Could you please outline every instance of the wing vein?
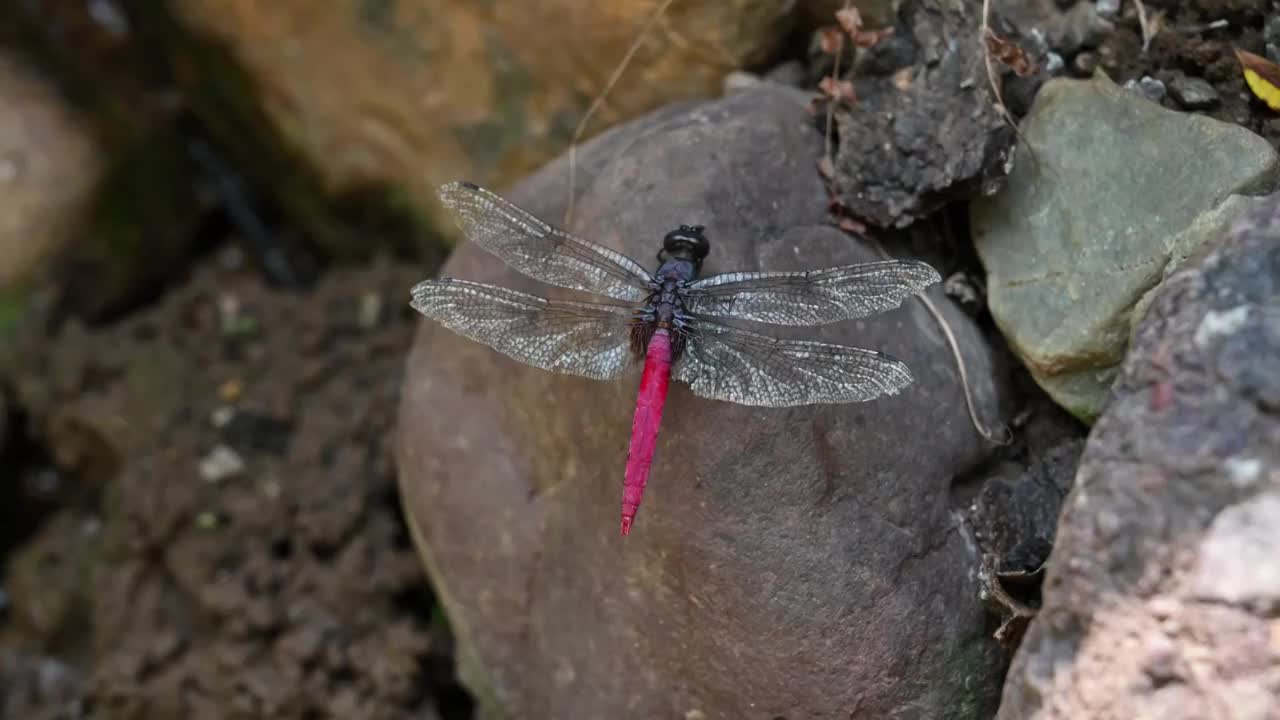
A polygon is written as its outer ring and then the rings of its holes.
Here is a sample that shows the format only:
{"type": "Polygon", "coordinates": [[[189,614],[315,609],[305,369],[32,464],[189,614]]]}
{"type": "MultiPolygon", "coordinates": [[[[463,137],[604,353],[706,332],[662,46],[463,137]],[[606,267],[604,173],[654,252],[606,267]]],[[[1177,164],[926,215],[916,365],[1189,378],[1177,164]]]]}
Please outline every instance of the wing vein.
{"type": "Polygon", "coordinates": [[[442,186],[439,191],[441,202],[451,210],[461,230],[470,240],[501,259],[514,269],[534,279],[561,287],[603,295],[614,299],[635,302],[647,298],[653,278],[642,266],[620,253],[553,227],[495,194],[469,183],[453,182],[442,186]]]}

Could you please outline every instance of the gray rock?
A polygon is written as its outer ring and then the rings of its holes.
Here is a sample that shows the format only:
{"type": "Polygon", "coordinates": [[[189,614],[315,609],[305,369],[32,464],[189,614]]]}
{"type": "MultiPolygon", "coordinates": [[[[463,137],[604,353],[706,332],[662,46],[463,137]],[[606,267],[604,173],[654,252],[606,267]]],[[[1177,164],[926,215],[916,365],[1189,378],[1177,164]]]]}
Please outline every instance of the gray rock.
{"type": "Polygon", "coordinates": [[[1081,439],[1069,439],[1039,457],[1032,458],[1027,468],[1002,467],[1001,472],[987,481],[969,511],[969,521],[980,549],[995,559],[995,569],[1001,572],[1034,572],[1046,561],[1052,545],[1063,498],[1071,486],[1083,444],[1081,439]]]}
{"type": "Polygon", "coordinates": [[[1182,108],[1190,110],[1206,109],[1215,106],[1220,100],[1218,93],[1207,81],[1198,77],[1189,77],[1181,72],[1175,72],[1167,84],[1169,94],[1182,108]]]}
{"type": "Polygon", "coordinates": [[[1100,15],[1096,6],[1087,0],[1080,0],[1048,27],[1047,35],[1050,46],[1061,53],[1069,55],[1083,48],[1097,47],[1103,39],[1114,30],[1114,25],[1108,20],[1100,15]]]}
{"type": "Polygon", "coordinates": [[[1144,76],[1140,79],[1130,79],[1124,84],[1123,89],[1136,94],[1154,103],[1158,103],[1167,95],[1167,89],[1164,83],[1158,79],[1148,76],[1144,76]]]}
{"type": "Polygon", "coordinates": [[[891,41],[871,49],[862,65],[885,69],[890,65],[910,68],[906,76],[859,74],[855,84],[859,100],[852,108],[841,108],[835,112],[840,139],[834,162],[839,199],[857,218],[877,227],[904,227],[957,198],[967,198],[1002,180],[1015,135],[995,107],[980,56],[978,14],[964,0],[905,0],[891,41]],[[910,62],[887,63],[880,55],[898,56],[906,49],[910,62]]]}
{"type": "MultiPolygon", "coordinates": [[[[974,555],[948,505],[948,483],[989,454],[968,419],[953,360],[939,329],[918,300],[874,319],[777,333],[853,344],[890,351],[909,363],[916,381],[900,395],[868,404],[767,410],[699,399],[673,382],[645,504],[630,538],[617,536],[621,479],[638,378],[609,384],[533,370],[424,320],[407,367],[397,452],[406,516],[458,638],[463,676],[489,709],[531,718],[980,717],[989,714],[1001,664],[978,597],[974,555]]],[[[662,234],[679,222],[705,224],[713,246],[706,270],[819,267],[875,259],[874,252],[828,225],[823,183],[813,168],[823,143],[805,110],[808,94],[768,83],[712,102],[671,107],[600,135],[578,152],[580,194],[570,228],[651,265],[662,234]]],[[[997,393],[992,362],[975,326],[934,287],[930,293],[959,337],[982,417],[994,417],[997,393]]],[[[511,200],[554,222],[563,216],[567,165],[561,160],[510,191],[511,200]]],[[[516,275],[475,246],[462,245],[442,273],[542,293],[549,289],[516,275]]]]}
{"type": "Polygon", "coordinates": [[[1263,38],[1267,43],[1280,43],[1280,15],[1273,13],[1269,13],[1264,23],[1263,38]]]}
{"type": "Polygon", "coordinates": [[[1072,492],[1066,499],[1044,589],[1043,604],[1012,664],[998,717],[1004,720],[1065,720],[1069,718],[1272,718],[1279,708],[1276,613],[1280,611],[1280,375],[1280,195],[1248,213],[1226,239],[1203,248],[1167,279],[1138,330],[1109,404],[1092,431],[1072,492]]]}
{"type": "Polygon", "coordinates": [[[1055,52],[1051,51],[1046,54],[1045,68],[1045,72],[1051,75],[1059,74],[1065,65],[1061,55],[1055,52]]]}
{"type": "Polygon", "coordinates": [[[995,196],[976,200],[971,207],[971,227],[978,253],[988,272],[988,302],[996,322],[1039,384],[1062,406],[1086,421],[1096,418],[1127,344],[1133,310],[1171,267],[1203,243],[1221,233],[1247,201],[1230,195],[1261,191],[1274,183],[1278,168],[1276,153],[1266,141],[1242,128],[1204,117],[1167,110],[1122,91],[1101,74],[1088,81],[1056,79],[1046,84],[1021,129],[1035,153],[1020,147],[1011,181],[995,196]]]}
{"type": "Polygon", "coordinates": [[[1073,69],[1078,75],[1085,76],[1091,76],[1097,68],[1100,59],[1096,53],[1087,51],[1083,51],[1076,54],[1073,60],[1073,69]]]}
{"type": "Polygon", "coordinates": [[[791,87],[804,87],[806,78],[806,67],[798,60],[789,60],[781,63],[768,70],[764,76],[768,81],[791,87]]]}
{"type": "Polygon", "coordinates": [[[1100,6],[1086,0],[1081,0],[1064,12],[1054,0],[996,0],[991,4],[994,14],[1017,29],[1024,36],[1037,34],[1043,37],[1047,47],[1063,55],[1073,55],[1082,49],[1095,47],[1114,30],[1114,25],[1102,15],[1100,6]]]}
{"type": "Polygon", "coordinates": [[[217,445],[198,462],[198,469],[203,481],[215,483],[220,482],[243,474],[246,468],[245,462],[236,451],[225,445],[217,445]]]}
{"type": "Polygon", "coordinates": [[[722,90],[723,94],[728,94],[753,88],[766,81],[762,76],[751,72],[739,70],[734,70],[726,74],[722,83],[722,90]]]}

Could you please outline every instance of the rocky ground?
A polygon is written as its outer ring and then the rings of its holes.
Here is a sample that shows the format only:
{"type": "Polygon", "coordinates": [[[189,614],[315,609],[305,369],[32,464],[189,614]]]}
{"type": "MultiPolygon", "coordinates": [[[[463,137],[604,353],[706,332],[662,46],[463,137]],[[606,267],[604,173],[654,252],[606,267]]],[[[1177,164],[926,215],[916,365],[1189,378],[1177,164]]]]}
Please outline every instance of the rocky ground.
{"type": "MultiPolygon", "coordinates": [[[[378,197],[366,213],[361,188],[401,185],[410,206],[434,183],[417,166],[514,179],[554,154],[595,79],[522,89],[528,72],[561,81],[569,69],[528,60],[550,54],[538,46],[449,45],[400,12],[365,14],[359,33],[328,17],[285,59],[252,53],[292,26],[290,2],[257,19],[186,2],[179,20],[224,43],[268,99],[250,124],[217,126],[207,105],[243,80],[212,75],[208,47],[186,45],[169,76],[122,83],[86,64],[71,70],[117,92],[115,100],[74,88],[75,108],[19,55],[0,48],[0,93],[16,110],[0,118],[1,251],[0,315],[0,716],[20,718],[467,718],[504,703],[533,717],[677,713],[676,718],[801,717],[820,710],[870,718],[923,707],[934,717],[1110,717],[1270,717],[1279,691],[1276,558],[1275,389],[1277,248],[1275,188],[1280,119],[1245,88],[1234,47],[1280,60],[1280,23],[1267,0],[1076,2],[994,2],[993,28],[1023,46],[1037,68],[1021,77],[997,62],[1016,135],[993,104],[979,50],[976,1],[871,2],[865,16],[896,31],[860,55],[851,77],[859,100],[833,107],[830,165],[820,172],[826,105],[802,109],[831,62],[807,29],[785,38],[759,37],[776,16],[681,15],[644,57],[664,56],[659,83],[625,78],[601,125],[714,88],[723,73],[687,40],[695,36],[738,64],[769,56],[770,70],[736,79],[721,102],[665,108],[581,149],[577,224],[642,259],[665,215],[699,213],[727,239],[723,260],[787,268],[873,258],[873,246],[834,229],[863,230],[891,252],[927,258],[948,280],[933,292],[966,363],[971,397],[964,396],[950,345],[921,305],[831,339],[887,349],[910,360],[923,390],[882,419],[864,407],[780,419],[775,427],[676,395],[659,473],[691,468],[697,482],[653,489],[630,547],[615,547],[615,467],[632,391],[520,372],[438,332],[416,333],[406,288],[440,267],[436,238],[378,197]],[[488,63],[503,71],[457,84],[444,105],[399,105],[438,62],[488,63]],[[282,159],[228,142],[237,135],[287,142],[321,181],[279,175],[282,159]],[[469,132],[411,131],[427,111],[464,119],[469,132]],[[351,104],[317,92],[339,67],[350,67],[351,104]],[[493,109],[477,122],[458,99],[480,88],[493,109]],[[475,436],[496,445],[479,459],[458,449],[475,436]],[[337,210],[311,200],[315,186],[338,190],[337,210]],[[382,251],[354,250],[361,220],[382,251]],[[770,689],[759,698],[738,691],[748,674],[770,689]],[[794,478],[731,488],[716,478],[794,478]],[[1254,213],[1218,251],[1210,251],[1244,211],[1254,213]],[[523,426],[502,424],[511,407],[527,413],[523,426]],[[400,83],[367,82],[408,65],[400,83]]],[[[51,3],[25,27],[92,48],[102,69],[146,66],[101,2],[89,33],[70,3],[51,3]]],[[[512,192],[551,221],[563,213],[564,157],[512,192]]],[[[450,262],[472,279],[494,270],[464,251],[450,262]]],[[[586,21],[577,31],[620,54],[624,43],[586,21]]],[[[839,3],[812,2],[806,10],[825,24],[839,3]]],[[[643,22],[637,2],[611,34],[643,22]]],[[[536,15],[498,18],[506,29],[538,20],[536,15]]],[[[459,38],[480,19],[449,20],[459,38]]]]}
{"type": "Polygon", "coordinates": [[[451,640],[402,523],[390,450],[403,359],[414,325],[396,291],[413,283],[422,270],[385,262],[371,269],[330,271],[305,295],[270,290],[232,252],[228,264],[211,257],[180,289],[108,326],[88,329],[72,324],[52,336],[20,341],[5,367],[11,426],[6,436],[6,465],[14,471],[4,506],[7,541],[3,675],[6,717],[59,717],[90,713],[95,717],[467,717],[468,702],[450,679],[451,640]]]}

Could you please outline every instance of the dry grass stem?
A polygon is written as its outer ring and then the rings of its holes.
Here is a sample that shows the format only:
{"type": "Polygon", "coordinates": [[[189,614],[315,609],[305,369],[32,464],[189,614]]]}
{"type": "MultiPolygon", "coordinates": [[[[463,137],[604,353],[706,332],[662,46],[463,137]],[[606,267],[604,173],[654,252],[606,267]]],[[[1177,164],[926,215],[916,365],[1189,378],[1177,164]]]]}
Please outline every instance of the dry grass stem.
{"type": "Polygon", "coordinates": [[[576,195],[576,148],[587,126],[631,62],[646,38],[675,0],[663,0],[647,19],[622,58],[611,74],[605,85],[595,97],[576,127],[569,149],[569,170],[568,199],[562,225],[567,229],[572,219],[576,195]]]}

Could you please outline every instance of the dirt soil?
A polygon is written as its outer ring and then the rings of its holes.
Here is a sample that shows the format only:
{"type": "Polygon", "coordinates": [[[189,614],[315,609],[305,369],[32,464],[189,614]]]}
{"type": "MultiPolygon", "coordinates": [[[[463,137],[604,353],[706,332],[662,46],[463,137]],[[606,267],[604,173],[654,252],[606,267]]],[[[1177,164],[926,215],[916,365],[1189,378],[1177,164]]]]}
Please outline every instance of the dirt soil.
{"type": "Polygon", "coordinates": [[[0,715],[13,718],[91,717],[100,718],[425,718],[470,716],[469,702],[452,681],[449,639],[400,518],[390,451],[403,360],[414,326],[404,299],[423,270],[393,265],[329,273],[312,293],[287,294],[266,289],[253,272],[229,270],[212,261],[162,302],[99,331],[70,326],[54,337],[25,339],[11,362],[9,394],[26,416],[27,433],[48,448],[55,466],[29,467],[23,474],[27,496],[4,501],[32,503],[33,488],[62,493],[65,504],[6,562],[7,609],[0,646],[0,715]]]}
{"type": "MultiPolygon", "coordinates": [[[[1125,0],[1121,17],[1116,20],[1116,29],[1095,51],[1102,68],[1118,83],[1149,76],[1169,85],[1179,73],[1191,78],[1202,78],[1214,88],[1219,98],[1217,103],[1201,112],[1217,119],[1241,125],[1271,141],[1275,145],[1280,145],[1280,117],[1252,95],[1245,82],[1234,49],[1238,48],[1265,56],[1268,42],[1280,48],[1280,20],[1270,11],[1270,0],[1145,0],[1149,27],[1159,28],[1150,38],[1149,47],[1144,54],[1142,28],[1132,0],[1125,0]],[[1225,28],[1203,29],[1208,24],[1223,20],[1227,22],[1225,28]]],[[[1182,109],[1171,95],[1166,95],[1161,104],[1174,109],[1182,109]]]]}

